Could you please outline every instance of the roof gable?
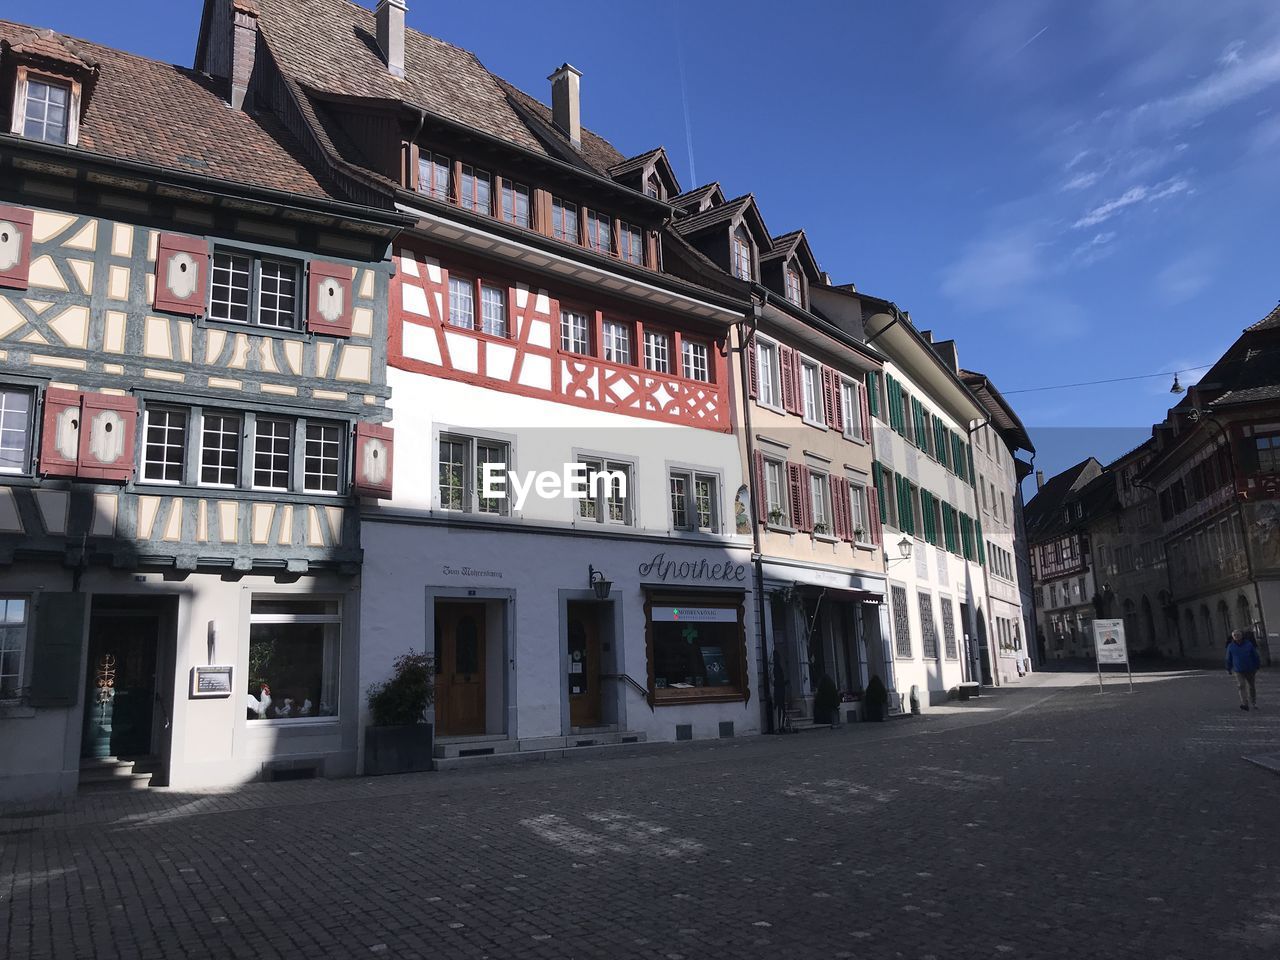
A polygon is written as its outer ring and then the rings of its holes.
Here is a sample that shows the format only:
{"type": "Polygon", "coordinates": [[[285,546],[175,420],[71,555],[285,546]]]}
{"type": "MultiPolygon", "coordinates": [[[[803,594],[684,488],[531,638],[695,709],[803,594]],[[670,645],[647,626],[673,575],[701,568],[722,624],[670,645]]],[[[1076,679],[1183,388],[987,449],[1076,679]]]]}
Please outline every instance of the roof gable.
{"type": "Polygon", "coordinates": [[[772,249],[760,256],[762,262],[781,258],[785,260],[794,257],[810,281],[817,282],[821,280],[821,270],[810,248],[805,232],[801,229],[771,239],[772,249]]]}

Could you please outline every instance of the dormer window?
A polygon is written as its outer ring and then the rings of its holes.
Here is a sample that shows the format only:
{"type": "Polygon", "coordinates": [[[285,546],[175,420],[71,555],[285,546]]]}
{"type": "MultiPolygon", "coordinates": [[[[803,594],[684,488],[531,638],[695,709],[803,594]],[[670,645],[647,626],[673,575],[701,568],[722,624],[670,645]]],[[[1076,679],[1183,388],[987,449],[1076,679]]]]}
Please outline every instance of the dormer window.
{"type": "Polygon", "coordinates": [[[486,215],[491,215],[491,184],[490,175],[486,172],[462,163],[460,181],[460,205],[464,208],[486,215]]]}
{"type": "Polygon", "coordinates": [[[619,221],[619,253],[622,260],[638,265],[644,265],[644,249],[643,234],[640,228],[623,221],[619,221]]]}
{"type": "Polygon", "coordinates": [[[656,199],[662,199],[662,194],[661,185],[656,173],[649,175],[646,179],[644,189],[644,194],[649,197],[656,199]]]}
{"type": "Polygon", "coordinates": [[[752,258],[750,242],[744,229],[740,228],[733,233],[733,275],[742,280],[750,281],[754,279],[752,258]]]}
{"type": "Polygon", "coordinates": [[[785,274],[785,283],[786,287],[785,294],[787,300],[797,306],[803,306],[801,279],[799,272],[793,265],[788,265],[785,274]]]}
{"type": "Polygon", "coordinates": [[[420,155],[418,191],[442,202],[449,202],[451,198],[451,179],[452,163],[448,158],[424,150],[420,155]]]}
{"type": "Polygon", "coordinates": [[[530,189],[525,185],[504,180],[502,184],[502,219],[526,229],[530,228],[530,189]]]}
{"type": "Polygon", "coordinates": [[[594,211],[588,211],[587,218],[587,242],[590,249],[606,255],[612,253],[612,222],[610,217],[594,211]]]}
{"type": "Polygon", "coordinates": [[[27,75],[23,136],[31,139],[60,144],[68,144],[70,124],[71,90],[70,84],[35,75],[27,75]]]}

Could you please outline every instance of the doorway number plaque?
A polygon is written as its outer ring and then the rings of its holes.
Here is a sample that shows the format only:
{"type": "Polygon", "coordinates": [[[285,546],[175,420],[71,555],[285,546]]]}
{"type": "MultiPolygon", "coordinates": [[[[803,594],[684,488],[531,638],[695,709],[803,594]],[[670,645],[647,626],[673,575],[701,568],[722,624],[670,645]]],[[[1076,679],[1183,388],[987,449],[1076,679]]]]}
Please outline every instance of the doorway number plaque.
{"type": "Polygon", "coordinates": [[[233,669],[231,665],[206,665],[192,667],[190,696],[192,699],[203,698],[226,698],[232,696],[232,675],[233,669]]]}

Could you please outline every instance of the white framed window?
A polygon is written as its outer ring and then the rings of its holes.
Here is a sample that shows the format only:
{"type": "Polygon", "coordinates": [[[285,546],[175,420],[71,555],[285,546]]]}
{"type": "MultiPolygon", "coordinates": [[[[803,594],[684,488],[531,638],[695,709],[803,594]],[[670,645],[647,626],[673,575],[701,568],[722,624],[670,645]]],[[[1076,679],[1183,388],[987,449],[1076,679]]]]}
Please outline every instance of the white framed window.
{"type": "Polygon", "coordinates": [[[802,297],[802,288],[800,275],[798,270],[794,266],[788,265],[786,272],[786,278],[785,282],[786,290],[785,295],[787,300],[798,306],[803,306],[802,297]]]}
{"type": "Polygon", "coordinates": [[[449,321],[451,325],[468,329],[475,329],[475,295],[474,282],[465,278],[450,276],[449,281],[449,321]]]}
{"type": "Polygon", "coordinates": [[[587,217],[587,244],[590,249],[603,254],[609,254],[613,253],[612,232],[612,218],[593,210],[588,210],[587,217]]]}
{"type": "Polygon", "coordinates": [[[669,476],[672,524],[673,529],[706,532],[718,532],[718,479],[717,475],[685,470],[672,470],[669,476]]]}
{"type": "Polygon", "coordinates": [[[586,313],[568,309],[561,309],[561,342],[562,350],[569,352],[586,355],[590,355],[590,319],[586,313]]]}
{"type": "Polygon", "coordinates": [[[482,323],[482,332],[498,337],[506,338],[508,334],[506,296],[506,291],[500,287],[482,283],[481,288],[482,323]]]}
{"type": "Polygon", "coordinates": [[[255,421],[253,483],[255,489],[287,491],[290,485],[294,422],[288,419],[258,416],[255,421]]]}
{"type": "Polygon", "coordinates": [[[630,462],[605,459],[579,457],[576,462],[581,463],[586,467],[586,495],[579,503],[579,517],[586,520],[621,525],[630,525],[634,523],[632,508],[632,494],[634,467],[630,462]]]}
{"type": "Polygon", "coordinates": [[[861,402],[860,392],[856,389],[853,383],[847,380],[841,380],[841,396],[843,412],[843,431],[845,436],[852,439],[865,440],[868,439],[862,435],[861,402]]]}
{"type": "Polygon", "coordinates": [[[870,538],[869,525],[867,519],[867,498],[865,486],[859,483],[851,482],[849,486],[850,495],[852,528],[857,542],[869,542],[870,538]]]}
{"type": "Polygon", "coordinates": [[[621,364],[632,364],[632,332],[630,323],[614,320],[604,320],[602,326],[603,356],[606,360],[621,364]]]}
{"type": "Polygon", "coordinates": [[[510,495],[505,486],[505,470],[510,462],[510,445],[506,442],[455,434],[441,434],[439,441],[439,450],[437,479],[440,510],[505,516],[509,514],[510,495]],[[501,464],[502,489],[508,496],[484,498],[486,464],[501,464]]]}
{"type": "Polygon", "coordinates": [[[780,372],[777,345],[771,342],[757,339],[756,347],[757,355],[757,363],[758,401],[763,405],[777,408],[781,408],[781,393],[780,372]]]}
{"type": "Polygon", "coordinates": [[[579,244],[579,227],[578,220],[579,214],[577,205],[553,196],[552,201],[552,234],[555,239],[574,244],[579,244]]]}
{"type": "Polygon", "coordinates": [[[23,128],[23,137],[59,144],[68,144],[70,124],[71,85],[28,74],[26,85],[25,112],[23,128]]]}
{"type": "Polygon", "coordinates": [[[24,656],[27,644],[28,598],[15,596],[0,596],[0,701],[19,699],[22,695],[24,656]]]}
{"type": "Polygon", "coordinates": [[[335,494],[340,492],[344,442],[344,426],[336,423],[308,422],[305,426],[303,460],[303,488],[305,492],[335,494]]]}
{"type": "Polygon", "coordinates": [[[709,350],[706,344],[688,339],[683,339],[681,345],[682,349],[683,371],[684,378],[706,382],[710,381],[709,370],[709,350]]]}
{"type": "Polygon", "coordinates": [[[301,594],[255,594],[251,601],[248,665],[245,669],[247,722],[326,720],[338,716],[338,690],[342,613],[342,600],[301,594]]]}
{"type": "Polygon", "coordinates": [[[32,394],[30,390],[5,387],[0,389],[0,474],[23,474],[29,472],[33,429],[32,410],[32,394]]]}
{"type": "Polygon", "coordinates": [[[750,281],[754,279],[753,261],[750,242],[744,229],[740,228],[734,232],[732,240],[733,251],[733,275],[742,280],[750,281]]]}
{"type": "Polygon", "coordinates": [[[452,163],[447,157],[428,151],[420,152],[418,191],[440,201],[449,202],[451,197],[452,163]]]}
{"type": "Polygon", "coordinates": [[[625,261],[638,265],[644,265],[644,240],[642,230],[638,227],[624,221],[619,221],[619,256],[625,261]]]}
{"type": "Polygon", "coordinates": [[[184,478],[188,415],[184,410],[160,407],[147,407],[144,419],[143,465],[142,474],[143,480],[156,483],[181,484],[184,478]]]}
{"type": "Polygon", "coordinates": [[[460,167],[459,192],[459,206],[487,216],[492,215],[491,181],[489,173],[463,163],[460,167]]]}
{"type": "Polygon", "coordinates": [[[827,474],[810,471],[810,487],[812,506],[813,530],[814,534],[829,536],[833,533],[829,495],[829,483],[827,474]]]}
{"type": "Polygon", "coordinates": [[[808,361],[802,361],[802,383],[803,415],[805,420],[815,424],[820,424],[824,422],[824,409],[819,369],[817,365],[808,361]]]}
{"type": "Polygon", "coordinates": [[[670,374],[670,338],[668,334],[646,330],[644,334],[644,353],[645,367],[652,371],[666,374],[670,374]]]}
{"type": "Polygon", "coordinates": [[[504,180],[502,184],[502,220],[527,229],[530,225],[530,189],[525,185],[504,180]]]}
{"type": "Polygon", "coordinates": [[[200,483],[207,486],[234,487],[239,483],[241,425],[241,419],[238,415],[221,413],[204,413],[202,417],[200,483]]]}
{"type": "Polygon", "coordinates": [[[783,462],[766,458],[764,462],[765,476],[765,496],[766,520],[769,524],[784,526],[788,521],[788,513],[786,491],[785,468],[783,462]]]}
{"type": "Polygon", "coordinates": [[[255,255],[247,252],[218,249],[214,252],[211,276],[209,318],[230,323],[252,324],[279,329],[297,329],[300,324],[300,284],[301,266],[299,262],[255,255]]]}

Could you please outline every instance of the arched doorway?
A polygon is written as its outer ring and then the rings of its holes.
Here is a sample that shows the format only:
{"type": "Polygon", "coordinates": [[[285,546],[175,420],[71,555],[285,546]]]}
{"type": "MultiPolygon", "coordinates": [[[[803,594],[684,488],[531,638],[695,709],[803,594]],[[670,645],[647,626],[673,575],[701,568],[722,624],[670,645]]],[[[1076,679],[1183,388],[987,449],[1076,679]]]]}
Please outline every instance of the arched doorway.
{"type": "Polygon", "coordinates": [[[1237,602],[1237,625],[1240,630],[1252,629],[1253,625],[1252,613],[1249,600],[1243,595],[1239,595],[1237,602]]]}

